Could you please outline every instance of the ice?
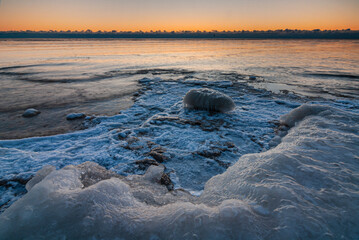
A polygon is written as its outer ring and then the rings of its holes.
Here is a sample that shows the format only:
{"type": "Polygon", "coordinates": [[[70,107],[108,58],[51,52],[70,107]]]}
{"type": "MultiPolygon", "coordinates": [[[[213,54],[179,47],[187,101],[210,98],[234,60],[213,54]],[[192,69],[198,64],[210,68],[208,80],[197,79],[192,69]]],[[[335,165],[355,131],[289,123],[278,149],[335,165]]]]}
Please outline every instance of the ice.
{"type": "Polygon", "coordinates": [[[28,118],[33,117],[41,113],[39,110],[32,108],[30,108],[26,110],[22,115],[23,117],[28,118]]]}
{"type": "Polygon", "coordinates": [[[184,108],[182,99],[189,90],[199,87],[186,82],[185,78],[176,80],[156,78],[146,78],[140,81],[142,86],[142,94],[137,97],[134,105],[120,114],[112,117],[104,117],[100,116],[84,119],[84,125],[90,128],[83,131],[67,134],[38,138],[16,140],[0,141],[0,147],[3,154],[0,158],[1,165],[0,174],[0,179],[10,180],[21,173],[27,173],[27,180],[45,165],[52,165],[58,169],[70,164],[78,164],[88,161],[95,162],[122,175],[143,174],[146,170],[138,162],[148,159],[162,162],[166,167],[166,173],[170,173],[173,179],[179,179],[176,183],[177,188],[184,188],[191,191],[201,191],[206,181],[212,176],[222,172],[242,155],[247,153],[258,152],[269,148],[268,142],[275,135],[274,130],[276,125],[270,121],[276,121],[280,115],[289,111],[291,106],[275,104],[268,95],[261,93],[247,93],[248,89],[245,85],[239,85],[235,82],[229,88],[226,79],[222,85],[219,81],[203,81],[203,85],[224,93],[232,98],[239,107],[227,114],[217,113],[209,113],[205,111],[190,111],[184,108]],[[164,92],[159,95],[158,91],[164,92]]]}
{"type": "Polygon", "coordinates": [[[27,182],[26,186],[26,190],[29,191],[31,190],[33,186],[40,182],[48,175],[57,168],[53,167],[55,166],[45,166],[40,170],[39,170],[33,178],[28,182],[27,182]]]}
{"type": "MultiPolygon", "coordinates": [[[[125,176],[133,174],[144,174],[149,166],[162,164],[166,167],[165,172],[170,177],[175,188],[197,193],[202,191],[206,182],[213,176],[222,173],[240,157],[244,154],[261,152],[277,146],[281,142],[281,138],[287,134],[288,127],[278,121],[281,115],[288,113],[295,107],[306,101],[286,95],[274,95],[266,91],[253,89],[245,84],[234,79],[200,81],[195,84],[189,82],[185,75],[183,78],[144,78],[139,81],[142,87],[133,106],[117,115],[111,117],[97,116],[88,117],[83,124],[90,128],[77,132],[47,137],[0,141],[0,182],[4,182],[0,187],[0,213],[26,192],[25,185],[38,170],[47,165],[51,165],[58,169],[71,164],[79,164],[89,161],[93,161],[108,169],[125,176]],[[219,113],[210,113],[206,111],[189,111],[183,107],[183,98],[188,91],[201,87],[214,89],[231,97],[237,106],[235,110],[225,114],[219,113]]],[[[355,112],[358,105],[354,100],[342,102],[334,102],[330,105],[355,112]]],[[[329,104],[322,101],[315,104],[329,104]]]]}
{"type": "Polygon", "coordinates": [[[355,238],[357,234],[356,215],[358,177],[357,156],[358,119],[359,105],[356,100],[340,101],[314,101],[287,94],[279,95],[249,87],[237,79],[218,81],[188,81],[189,77],[177,78],[140,78],[141,89],[135,97],[135,105],[115,116],[93,116],[83,120],[88,129],[72,133],[47,137],[0,141],[0,209],[2,213],[0,223],[0,233],[11,238],[46,238],[63,237],[81,239],[113,239],[116,235],[126,239],[139,238],[256,239],[260,238],[282,239],[302,238],[355,238]],[[185,109],[182,100],[186,93],[199,87],[210,88],[223,93],[232,98],[237,107],[227,114],[185,109]],[[25,195],[25,183],[29,192],[25,195]]]}
{"type": "Polygon", "coordinates": [[[87,162],[77,166],[68,166],[60,170],[52,171],[30,189],[28,193],[0,215],[0,235],[5,239],[55,239],[230,239],[357,239],[359,235],[359,167],[357,156],[359,149],[359,115],[327,106],[306,105],[292,111],[286,116],[298,116],[296,123],[282,139],[279,145],[265,152],[244,155],[223,173],[213,177],[206,183],[203,193],[199,197],[195,197],[181,190],[169,191],[155,180],[163,173],[163,167],[150,167],[145,175],[131,175],[125,178],[94,163],[87,162]],[[85,186],[82,179],[85,174],[96,180],[85,186]]]}
{"type": "Polygon", "coordinates": [[[290,127],[293,127],[295,124],[297,122],[308,116],[312,115],[317,114],[328,109],[327,107],[318,105],[309,105],[305,104],[293,110],[289,113],[285,115],[280,118],[281,123],[286,125],[290,127]]]}
{"type": "Polygon", "coordinates": [[[72,120],[84,118],[87,116],[83,113],[71,113],[67,115],[66,118],[68,120],[72,120]]]}
{"type": "Polygon", "coordinates": [[[156,166],[153,165],[149,167],[144,176],[145,179],[149,181],[155,182],[159,182],[160,181],[164,171],[164,165],[156,166]]]}

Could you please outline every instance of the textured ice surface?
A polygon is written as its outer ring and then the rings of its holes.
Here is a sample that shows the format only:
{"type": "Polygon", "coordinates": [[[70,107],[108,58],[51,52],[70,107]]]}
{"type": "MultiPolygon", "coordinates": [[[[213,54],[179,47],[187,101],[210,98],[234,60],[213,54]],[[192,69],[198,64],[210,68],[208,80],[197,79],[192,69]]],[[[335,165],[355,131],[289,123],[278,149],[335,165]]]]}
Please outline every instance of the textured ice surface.
{"type": "MultiPolygon", "coordinates": [[[[218,82],[214,76],[205,77],[214,81],[205,81],[189,75],[184,77],[175,79],[171,77],[153,78],[144,78],[139,81],[142,87],[134,105],[120,114],[112,117],[90,117],[84,120],[89,129],[67,134],[45,137],[0,141],[0,181],[5,184],[0,184],[0,211],[11,204],[16,196],[21,196],[25,191],[24,184],[39,170],[44,166],[51,165],[58,169],[70,164],[78,164],[88,161],[95,162],[122,175],[143,174],[149,165],[159,163],[166,165],[166,171],[174,184],[175,188],[183,188],[195,192],[202,191],[206,181],[213,176],[222,172],[242,155],[248,153],[258,152],[270,148],[269,142],[275,135],[279,117],[300,104],[300,99],[281,96],[274,96],[267,92],[250,88],[235,79],[226,79],[218,82]],[[232,98],[237,106],[234,110],[226,114],[184,109],[182,101],[187,91],[201,87],[214,89],[222,92],[232,98]]],[[[223,79],[223,75],[217,77],[223,79]]]]}
{"type": "Polygon", "coordinates": [[[218,91],[206,88],[200,89],[191,89],[185,96],[183,100],[185,107],[189,108],[205,110],[209,111],[226,112],[233,110],[235,108],[235,104],[232,99],[228,96],[218,91]]]}
{"type": "Polygon", "coordinates": [[[0,217],[0,235],[6,239],[177,239],[359,239],[359,166],[358,162],[359,142],[359,115],[328,107],[321,106],[322,111],[318,111],[318,106],[304,105],[285,116],[289,119],[298,119],[295,126],[290,129],[279,145],[265,152],[245,155],[223,173],[212,178],[207,182],[201,196],[197,198],[178,190],[169,192],[161,185],[157,183],[163,167],[151,167],[144,176],[132,175],[125,178],[98,166],[94,163],[86,163],[79,166],[68,166],[60,170],[52,171],[41,181],[32,187],[28,193],[9,208],[0,217]],[[93,182],[85,186],[83,182],[84,175],[93,182]],[[310,115],[303,116],[297,112],[304,110],[310,115]]]}
{"type": "MultiPolygon", "coordinates": [[[[88,161],[93,161],[121,175],[143,174],[150,165],[162,164],[166,167],[165,171],[170,177],[175,188],[184,188],[194,194],[200,194],[207,180],[213,176],[222,173],[243,154],[261,152],[278,145],[285,134],[288,127],[278,121],[281,116],[308,100],[291,95],[276,95],[249,87],[236,76],[211,73],[201,73],[197,76],[185,75],[181,72],[180,77],[163,75],[162,78],[144,78],[139,80],[142,87],[134,105],[120,114],[112,117],[87,117],[84,122],[90,128],[81,132],[45,137],[16,140],[0,141],[0,213],[26,192],[25,184],[38,170],[47,165],[52,165],[58,169],[70,164],[78,164],[88,161]],[[224,93],[233,99],[237,107],[232,111],[226,114],[195,110],[189,111],[183,107],[182,101],[187,91],[201,87],[213,89],[224,93]]],[[[322,101],[311,102],[318,104],[327,104],[354,112],[359,112],[358,102],[351,100],[339,100],[334,102],[322,101]]]]}

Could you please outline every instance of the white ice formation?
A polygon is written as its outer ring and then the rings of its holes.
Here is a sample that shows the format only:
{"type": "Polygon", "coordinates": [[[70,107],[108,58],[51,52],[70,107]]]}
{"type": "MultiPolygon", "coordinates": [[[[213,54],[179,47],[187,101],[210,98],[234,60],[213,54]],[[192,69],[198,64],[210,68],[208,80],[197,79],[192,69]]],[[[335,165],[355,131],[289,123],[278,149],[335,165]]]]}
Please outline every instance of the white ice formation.
{"type": "Polygon", "coordinates": [[[38,173],[33,182],[27,186],[29,192],[0,215],[0,235],[4,239],[359,239],[359,165],[358,161],[359,145],[359,115],[330,107],[305,105],[293,111],[282,118],[282,123],[292,127],[279,145],[265,152],[245,155],[223,173],[212,178],[207,182],[201,196],[197,198],[179,190],[171,192],[157,182],[163,168],[151,167],[144,176],[134,175],[126,177],[121,177],[93,163],[86,163],[76,166],[71,165],[59,170],[47,168],[38,173]]]}

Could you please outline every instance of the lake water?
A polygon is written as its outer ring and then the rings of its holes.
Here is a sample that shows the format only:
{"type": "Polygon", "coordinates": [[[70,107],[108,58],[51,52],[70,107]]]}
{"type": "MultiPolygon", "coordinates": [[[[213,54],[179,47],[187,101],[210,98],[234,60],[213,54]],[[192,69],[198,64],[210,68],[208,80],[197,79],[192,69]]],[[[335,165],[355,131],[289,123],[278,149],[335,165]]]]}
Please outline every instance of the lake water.
{"type": "Polygon", "coordinates": [[[307,40],[106,40],[57,40],[23,41],[1,40],[0,45],[0,93],[2,100],[0,104],[0,119],[4,124],[0,125],[0,138],[7,139],[46,135],[71,131],[82,128],[80,124],[67,122],[64,117],[70,112],[83,112],[89,115],[113,115],[131,105],[130,95],[137,89],[136,81],[147,74],[154,75],[173,74],[180,78],[182,70],[191,71],[193,76],[210,80],[219,74],[222,80],[239,76],[257,76],[256,80],[248,80],[246,84],[259,88],[263,88],[276,92],[293,92],[299,95],[332,99],[337,98],[357,98],[359,94],[359,72],[358,68],[359,54],[359,41],[307,40]],[[28,108],[36,108],[43,112],[35,119],[23,119],[20,114],[28,108]]]}
{"type": "Polygon", "coordinates": [[[11,238],[64,237],[77,239],[122,237],[126,238],[179,239],[357,239],[359,235],[359,162],[359,40],[83,40],[76,40],[0,40],[0,51],[0,158],[0,236],[11,238]],[[188,91],[195,88],[210,88],[224,93],[233,99],[237,107],[229,113],[211,113],[183,108],[182,99],[188,91]],[[24,118],[20,115],[28,108],[36,108],[42,112],[33,118],[24,118]],[[67,121],[66,114],[82,112],[88,116],[84,119],[67,121]],[[164,186],[153,180],[161,176],[163,170],[172,183],[164,186]],[[40,169],[48,165],[54,166],[45,168],[31,184],[25,185],[40,169]],[[87,176],[92,184],[85,183],[87,176]],[[101,170],[96,164],[107,168],[101,170]]]}

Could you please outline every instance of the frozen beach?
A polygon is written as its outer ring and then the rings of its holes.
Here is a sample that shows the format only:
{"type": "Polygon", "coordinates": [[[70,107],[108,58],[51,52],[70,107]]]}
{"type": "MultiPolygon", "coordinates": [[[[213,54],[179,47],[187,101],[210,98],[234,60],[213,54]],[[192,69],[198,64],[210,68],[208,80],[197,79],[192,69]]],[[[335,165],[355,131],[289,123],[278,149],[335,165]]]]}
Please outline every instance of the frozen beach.
{"type": "Polygon", "coordinates": [[[7,56],[0,60],[1,106],[0,177],[0,235],[8,239],[283,239],[357,239],[359,235],[359,71],[359,41],[337,41],[227,40],[217,41],[195,40],[163,40],[65,41],[2,41],[0,46],[7,56]],[[219,113],[184,108],[183,98],[189,90],[207,88],[227,94],[235,103],[234,111],[219,113]],[[21,114],[28,108],[40,109],[41,114],[29,119],[22,118],[21,114]],[[83,113],[88,116],[73,121],[65,120],[69,113],[83,113]],[[33,48],[38,48],[37,55],[33,55],[33,48]]]}

